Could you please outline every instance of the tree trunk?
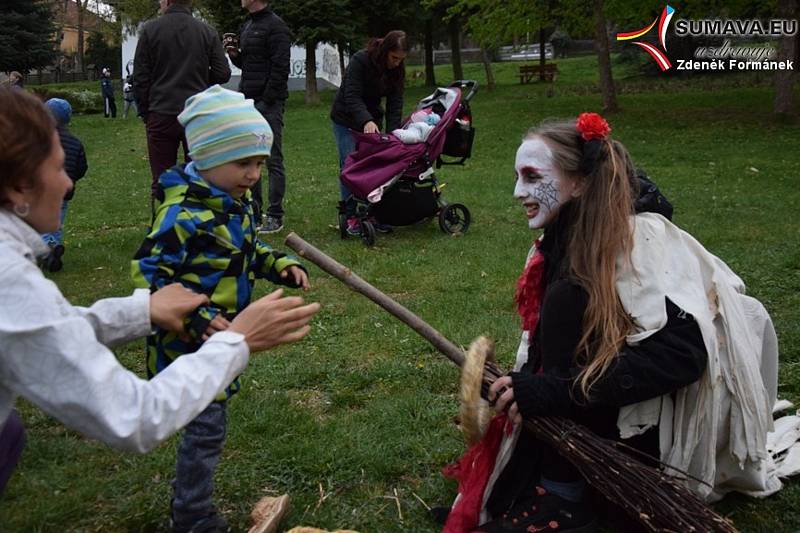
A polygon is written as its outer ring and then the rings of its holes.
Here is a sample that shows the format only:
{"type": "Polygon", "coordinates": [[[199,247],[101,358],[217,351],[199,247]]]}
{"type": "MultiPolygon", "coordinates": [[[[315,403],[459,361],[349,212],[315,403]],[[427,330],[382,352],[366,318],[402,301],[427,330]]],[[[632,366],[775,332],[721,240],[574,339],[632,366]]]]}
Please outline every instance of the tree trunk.
{"type": "MultiPolygon", "coordinates": [[[[793,89],[795,78],[794,70],[776,70],[775,76],[774,114],[789,116],[795,112],[793,89]]],[[[797,59],[799,51],[795,48],[800,46],[800,36],[782,36],[779,40],[777,61],[790,61],[797,59]]],[[[799,5],[798,0],[778,0],[778,18],[785,19],[797,18],[799,5]]]]}
{"type": "Polygon", "coordinates": [[[486,75],[487,85],[487,89],[490,91],[494,90],[496,85],[492,69],[491,60],[489,52],[486,47],[482,46],[481,49],[481,55],[486,75]]]}
{"type": "Polygon", "coordinates": [[[540,81],[546,81],[545,70],[546,61],[545,52],[545,30],[542,26],[539,31],[539,59],[540,69],[539,73],[540,81]]]}
{"type": "Polygon", "coordinates": [[[451,54],[451,60],[453,71],[454,80],[463,80],[463,72],[461,59],[460,40],[460,35],[461,31],[460,24],[460,20],[458,16],[453,16],[450,20],[448,24],[450,36],[451,54]]]}
{"type": "Polygon", "coordinates": [[[77,52],[78,70],[82,73],[86,73],[84,51],[84,33],[83,29],[84,25],[84,16],[89,0],[76,0],[77,16],[77,52]]]}
{"type": "Polygon", "coordinates": [[[603,8],[604,0],[595,0],[594,14],[595,30],[595,43],[598,59],[600,81],[600,85],[603,101],[603,112],[616,112],[618,108],[612,74],[610,58],[610,48],[607,31],[607,26],[603,8]]]}
{"type": "Polygon", "coordinates": [[[307,40],[305,44],[306,48],[306,63],[305,76],[306,82],[305,99],[305,103],[309,105],[318,105],[320,101],[317,88],[316,71],[316,61],[315,54],[317,45],[317,41],[313,40],[307,40]]]}
{"type": "Polygon", "coordinates": [[[337,44],[339,55],[339,61],[341,80],[343,83],[345,72],[345,49],[346,45],[344,41],[337,42],[337,44]]]}
{"type": "Polygon", "coordinates": [[[433,22],[432,18],[428,18],[425,22],[424,33],[424,49],[425,79],[425,86],[434,87],[437,85],[435,76],[433,48],[433,22]]]}

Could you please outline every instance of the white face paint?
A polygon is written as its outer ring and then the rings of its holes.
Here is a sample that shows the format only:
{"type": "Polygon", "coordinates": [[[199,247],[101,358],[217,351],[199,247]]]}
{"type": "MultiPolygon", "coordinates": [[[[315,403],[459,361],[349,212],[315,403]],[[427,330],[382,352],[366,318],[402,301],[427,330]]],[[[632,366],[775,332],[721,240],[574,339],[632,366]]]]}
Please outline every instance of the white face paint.
{"type": "Polygon", "coordinates": [[[516,154],[515,171],[517,179],[514,191],[514,197],[520,200],[524,207],[528,220],[528,224],[531,229],[539,229],[544,227],[554,219],[561,206],[570,199],[570,190],[574,188],[568,179],[562,177],[560,172],[555,168],[551,149],[540,137],[523,140],[516,154]]]}

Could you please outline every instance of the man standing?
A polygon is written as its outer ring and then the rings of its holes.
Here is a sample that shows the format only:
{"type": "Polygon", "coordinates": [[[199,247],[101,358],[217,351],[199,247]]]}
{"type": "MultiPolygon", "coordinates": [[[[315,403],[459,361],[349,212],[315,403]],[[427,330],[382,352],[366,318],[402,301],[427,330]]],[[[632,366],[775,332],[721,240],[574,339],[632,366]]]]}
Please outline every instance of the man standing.
{"type": "Polygon", "coordinates": [[[108,68],[103,68],[101,74],[101,91],[104,101],[104,114],[105,118],[116,118],[116,106],[115,102],[113,81],[111,77],[111,70],[108,68]]]}
{"type": "MultiPolygon", "coordinates": [[[[273,132],[274,138],[270,156],[267,163],[269,180],[268,195],[269,204],[260,232],[273,233],[282,230],[284,212],[282,203],[285,191],[285,174],[282,152],[283,117],[288,91],[287,87],[290,63],[291,34],[285,22],[271,10],[263,0],[241,0],[242,7],[250,13],[239,33],[239,47],[232,42],[226,44],[226,50],[234,65],[242,69],[239,89],[246,97],[254,99],[256,108],[268,122],[273,132]]],[[[256,206],[256,214],[260,216],[264,212],[260,178],[252,190],[256,206]]]]}
{"type": "Polygon", "coordinates": [[[145,24],[140,33],[134,59],[134,90],[139,112],[146,124],[148,151],[152,177],[151,194],[155,199],[159,175],[176,164],[178,146],[183,145],[184,160],[189,160],[187,144],[183,128],[177,120],[187,98],[206,89],[212,85],[226,83],[230,78],[230,68],[216,30],[204,23],[193,18],[191,11],[191,0],[159,0],[161,16],[145,24]]]}

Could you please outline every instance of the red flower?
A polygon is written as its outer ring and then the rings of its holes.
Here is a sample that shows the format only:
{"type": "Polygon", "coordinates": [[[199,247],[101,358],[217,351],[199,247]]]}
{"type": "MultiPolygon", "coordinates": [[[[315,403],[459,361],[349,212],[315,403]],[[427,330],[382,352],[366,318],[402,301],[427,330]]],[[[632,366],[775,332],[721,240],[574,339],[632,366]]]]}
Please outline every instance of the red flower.
{"type": "Polygon", "coordinates": [[[576,128],[585,142],[594,139],[605,139],[611,131],[611,129],[606,120],[598,114],[594,113],[583,113],[579,115],[576,124],[576,128]]]}

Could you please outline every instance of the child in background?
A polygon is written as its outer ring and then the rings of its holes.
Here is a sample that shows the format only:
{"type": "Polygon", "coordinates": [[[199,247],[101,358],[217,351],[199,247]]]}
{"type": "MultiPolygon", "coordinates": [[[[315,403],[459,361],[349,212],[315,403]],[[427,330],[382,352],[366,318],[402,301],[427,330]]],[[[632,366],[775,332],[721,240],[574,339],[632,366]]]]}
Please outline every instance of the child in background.
{"type": "Polygon", "coordinates": [[[50,252],[43,261],[44,268],[51,272],[56,272],[62,269],[63,265],[62,257],[65,250],[63,238],[64,223],[68,207],[68,202],[72,199],[76,182],[86,174],[88,167],[84,147],[80,140],[68,130],[68,125],[71,119],[72,111],[71,105],[66,100],[58,98],[50,98],[45,104],[56,121],[60,142],[65,155],[64,168],[67,174],[73,183],[73,187],[63,200],[61,211],[61,223],[59,228],[56,232],[43,234],[43,238],[50,248],[50,252]]]}
{"type": "Polygon", "coordinates": [[[129,74],[125,79],[123,86],[123,99],[124,101],[123,118],[126,119],[130,108],[133,107],[135,112],[138,114],[138,109],[135,100],[135,96],[133,88],[133,77],[129,74]]]}
{"type": "MultiPolygon", "coordinates": [[[[199,308],[187,319],[185,336],[158,329],[147,340],[147,374],[152,377],[181,355],[195,351],[209,335],[228,327],[229,321],[249,303],[256,277],[293,287],[309,288],[307,273],[296,259],[274,250],[258,240],[250,188],[258,179],[272,143],[272,131],[251,100],[245,100],[242,94],[216,85],[189,98],[178,120],[185,129],[192,162],[174,167],[160,176],[157,205],[152,229],[132,261],[132,275],[137,286],[156,289],[176,281],[210,298],[210,304],[199,308]]],[[[212,503],[213,475],[221,453],[226,431],[226,400],[241,387],[237,378],[224,393],[185,428],[178,450],[171,508],[173,531],[227,531],[227,525],[212,503]]]]}

